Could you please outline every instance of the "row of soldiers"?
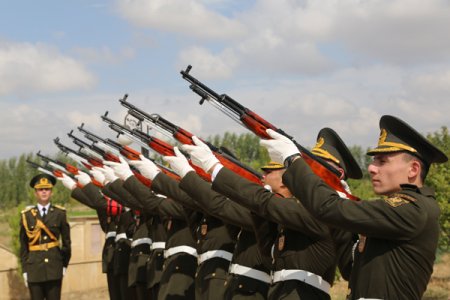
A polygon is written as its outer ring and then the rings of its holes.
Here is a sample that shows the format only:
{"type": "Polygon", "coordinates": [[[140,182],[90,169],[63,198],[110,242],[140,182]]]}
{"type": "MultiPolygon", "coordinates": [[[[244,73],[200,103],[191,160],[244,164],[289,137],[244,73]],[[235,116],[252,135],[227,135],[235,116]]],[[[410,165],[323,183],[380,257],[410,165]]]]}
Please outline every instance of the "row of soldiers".
{"type": "Polygon", "coordinates": [[[313,172],[291,140],[269,129],[267,133],[272,139],[260,142],[268,149],[272,162],[262,168],[264,186],[251,182],[223,166],[205,143],[193,136],[195,144],[181,146],[189,155],[191,162],[175,147],[175,156],[163,158],[180,177],[180,182],[166,175],[150,160],[142,156],[136,161],[104,162],[105,166],[91,169],[92,177],[84,173],[76,176],[78,182],[67,176],[59,178],[66,187],[72,190],[72,197],[97,211],[106,238],[103,254],[103,271],[107,274],[110,299],[330,299],[329,293],[338,267],[343,278],[349,281],[348,299],[420,299],[431,276],[439,232],[439,210],[432,191],[423,185],[430,164],[446,162],[448,157],[410,126],[396,117],[383,116],[380,121],[381,134],[376,148],[367,153],[375,157],[369,168],[374,190],[382,199],[370,201],[355,201],[346,198],[350,192],[345,179],[361,179],[362,171],[344,142],[334,130],[326,127],[320,131],[312,153],[323,159],[340,174],[341,183],[348,193],[335,192],[313,172]],[[196,172],[191,164],[212,175],[211,183],[204,180],[196,172]],[[144,177],[149,181],[144,185],[138,176],[144,177]],[[101,183],[102,189],[95,185],[92,178],[101,183]]]}

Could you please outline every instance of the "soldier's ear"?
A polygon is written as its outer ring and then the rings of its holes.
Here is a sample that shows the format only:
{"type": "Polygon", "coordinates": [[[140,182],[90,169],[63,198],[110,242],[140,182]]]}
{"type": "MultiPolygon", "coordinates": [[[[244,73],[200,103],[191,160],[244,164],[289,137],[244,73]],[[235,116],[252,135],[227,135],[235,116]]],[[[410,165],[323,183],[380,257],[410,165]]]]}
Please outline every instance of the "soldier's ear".
{"type": "Polygon", "coordinates": [[[420,162],[418,160],[414,159],[410,161],[410,164],[408,173],[408,177],[411,179],[420,178],[421,170],[422,166],[420,162]]]}

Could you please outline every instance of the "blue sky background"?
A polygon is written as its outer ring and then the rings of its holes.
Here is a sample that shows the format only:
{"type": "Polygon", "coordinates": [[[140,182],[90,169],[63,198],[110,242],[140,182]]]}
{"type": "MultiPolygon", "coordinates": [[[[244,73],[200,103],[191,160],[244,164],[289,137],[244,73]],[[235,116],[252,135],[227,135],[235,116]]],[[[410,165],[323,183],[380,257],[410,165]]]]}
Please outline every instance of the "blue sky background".
{"type": "Polygon", "coordinates": [[[223,0],[135,0],[21,1],[0,2],[0,159],[40,150],[49,154],[58,152],[52,141],[58,135],[70,146],[66,133],[83,122],[94,132],[110,137],[115,136],[99,118],[107,109],[116,120],[122,120],[126,112],[116,101],[128,92],[130,102],[150,113],[158,113],[202,137],[229,131],[241,132],[245,130],[209,105],[198,106],[198,97],[191,92],[178,72],[189,64],[193,65],[192,74],[220,93],[226,93],[289,133],[306,146],[313,146],[318,130],[326,126],[334,128],[349,145],[374,146],[378,137],[378,121],[382,114],[395,114],[424,133],[435,132],[442,126],[449,126],[450,97],[450,5],[449,1],[429,0],[360,1],[356,0],[326,1],[259,0],[251,1],[223,0]]]}

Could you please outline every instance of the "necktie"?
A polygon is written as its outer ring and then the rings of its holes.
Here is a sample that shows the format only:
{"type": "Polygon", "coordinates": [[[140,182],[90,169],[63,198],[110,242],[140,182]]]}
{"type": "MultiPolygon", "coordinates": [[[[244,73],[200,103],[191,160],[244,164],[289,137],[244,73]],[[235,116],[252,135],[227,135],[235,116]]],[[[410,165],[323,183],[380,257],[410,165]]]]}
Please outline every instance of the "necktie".
{"type": "Polygon", "coordinates": [[[44,206],[42,209],[42,217],[45,217],[46,215],[46,209],[44,206]]]}

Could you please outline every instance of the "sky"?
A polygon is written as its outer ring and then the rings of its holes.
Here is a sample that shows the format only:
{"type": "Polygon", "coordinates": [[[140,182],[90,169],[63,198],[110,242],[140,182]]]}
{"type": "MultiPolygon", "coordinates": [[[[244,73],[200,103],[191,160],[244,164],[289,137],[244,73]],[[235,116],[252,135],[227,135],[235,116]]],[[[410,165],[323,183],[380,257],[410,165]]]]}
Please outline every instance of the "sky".
{"type": "Polygon", "coordinates": [[[99,117],[108,111],[111,118],[122,123],[127,112],[117,100],[129,93],[128,101],[149,113],[157,113],[202,138],[228,131],[239,133],[248,131],[208,103],[199,106],[199,97],[189,89],[189,83],[181,78],[180,71],[192,64],[191,74],[217,92],[228,95],[294,137],[301,145],[313,147],[318,131],[325,126],[337,131],[347,144],[371,147],[377,144],[380,117],[385,114],[397,116],[424,134],[436,132],[443,126],[450,127],[450,2],[445,0],[327,0],[114,0],[30,1],[0,1],[0,159],[7,159],[25,153],[41,151],[49,156],[58,152],[52,140],[58,136],[68,146],[73,146],[66,133],[83,123],[93,133],[112,138],[116,136],[99,117]]]}

